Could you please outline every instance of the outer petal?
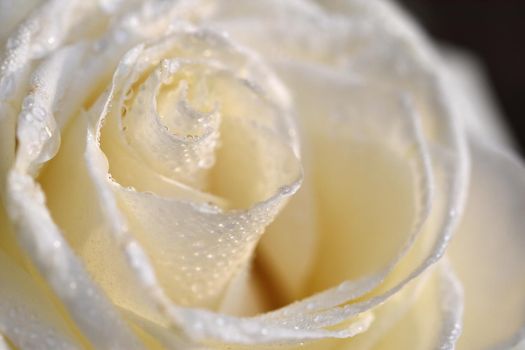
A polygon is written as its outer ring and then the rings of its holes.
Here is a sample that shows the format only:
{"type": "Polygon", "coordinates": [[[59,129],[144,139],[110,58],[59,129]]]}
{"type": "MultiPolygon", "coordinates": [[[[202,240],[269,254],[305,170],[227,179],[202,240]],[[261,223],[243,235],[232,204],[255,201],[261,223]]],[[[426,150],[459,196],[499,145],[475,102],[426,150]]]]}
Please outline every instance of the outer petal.
{"type": "Polygon", "coordinates": [[[52,301],[46,297],[46,291],[34,281],[31,275],[15,264],[11,259],[0,250],[0,350],[3,342],[7,348],[7,343],[2,340],[1,334],[7,336],[14,345],[21,349],[79,349],[83,348],[73,334],[71,329],[56,311],[52,301]]]}
{"type": "Polygon", "coordinates": [[[457,235],[449,249],[451,260],[465,288],[465,328],[459,344],[460,349],[480,349],[503,348],[517,341],[518,335],[525,336],[525,229],[523,225],[523,214],[525,210],[525,169],[522,163],[512,156],[493,147],[483,144],[478,140],[473,140],[471,144],[472,158],[472,173],[469,198],[465,214],[457,235]]]}
{"type": "MultiPolygon", "coordinates": [[[[45,200],[43,192],[26,168],[33,168],[35,164],[33,157],[40,153],[26,151],[38,149],[33,147],[25,148],[33,142],[30,136],[45,134],[44,128],[51,118],[47,104],[34,106],[44,111],[42,123],[20,123],[18,131],[20,145],[17,160],[18,168],[10,171],[8,175],[7,188],[7,207],[9,215],[17,234],[17,238],[20,244],[35,264],[39,271],[67,306],[73,317],[90,341],[101,347],[110,348],[116,348],[124,346],[131,349],[140,348],[132,335],[101,291],[94,284],[86,272],[82,264],[70,249],[57,226],[53,222],[49,212],[45,206],[45,200]]],[[[37,139],[34,147],[45,147],[48,142],[37,139]]],[[[40,92],[35,88],[37,97],[40,92]]]]}

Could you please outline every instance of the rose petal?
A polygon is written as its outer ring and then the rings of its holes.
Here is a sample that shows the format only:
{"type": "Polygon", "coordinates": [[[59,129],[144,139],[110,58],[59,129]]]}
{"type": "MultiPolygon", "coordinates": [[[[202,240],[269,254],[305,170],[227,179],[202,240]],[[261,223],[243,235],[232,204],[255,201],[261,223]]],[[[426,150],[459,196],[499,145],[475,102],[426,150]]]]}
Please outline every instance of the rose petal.
{"type": "MultiPolygon", "coordinates": [[[[389,3],[378,1],[341,1],[332,5],[340,6],[345,16],[335,11],[329,14],[315,7],[305,6],[303,2],[293,2],[282,8],[277,2],[270,2],[271,7],[276,13],[261,18],[254,14],[244,16],[247,20],[232,20],[226,15],[219,16],[218,26],[225,28],[236,38],[244,42],[253,44],[278,65],[289,62],[291,67],[301,66],[298,61],[322,71],[331,71],[334,76],[341,75],[357,81],[371,81],[380,86],[390,86],[408,95],[416,118],[420,119],[425,141],[429,143],[429,154],[431,158],[436,196],[433,200],[433,209],[413,247],[391,274],[388,269],[372,278],[345,285],[347,300],[357,296],[377,285],[389,274],[390,278],[365,301],[346,308],[348,313],[341,309],[326,313],[334,321],[333,314],[350,315],[383,301],[397,292],[410,280],[423,271],[442,256],[462,207],[468,164],[465,144],[455,120],[450,111],[451,99],[447,96],[439,76],[441,64],[411,21],[400,11],[389,3]],[[293,19],[285,18],[288,13],[293,19]]],[[[304,316],[313,300],[306,300],[281,311],[298,312],[304,316]]],[[[342,299],[331,296],[323,300],[337,303],[342,299]]],[[[296,90],[301,91],[304,87],[299,84],[296,90]]]]}
{"type": "MultiPolygon", "coordinates": [[[[42,349],[79,349],[84,348],[74,334],[71,328],[61,316],[57,313],[52,301],[46,298],[46,291],[36,283],[32,276],[13,263],[4,253],[0,251],[0,332],[9,338],[14,345],[21,349],[37,348],[42,349]]],[[[3,342],[0,335],[0,349],[3,342]]]]}
{"type": "Polygon", "coordinates": [[[305,133],[304,140],[310,155],[312,178],[316,198],[317,228],[323,234],[318,239],[318,253],[309,287],[311,291],[319,291],[338,284],[342,280],[352,279],[375,273],[384,268],[398,255],[429,213],[432,194],[432,181],[426,148],[418,124],[402,94],[379,87],[370,82],[358,83],[298,65],[293,66],[285,65],[280,69],[281,75],[292,89],[298,108],[298,116],[305,133]],[[323,91],[331,91],[328,96],[323,91]]]}
{"type": "MultiPolygon", "coordinates": [[[[401,318],[385,337],[383,337],[373,349],[444,349],[451,350],[455,348],[455,344],[461,332],[462,324],[462,313],[463,297],[461,285],[448,264],[441,263],[432,268],[432,277],[425,283],[423,292],[412,306],[409,312],[401,318]]],[[[347,349],[354,349],[352,346],[347,349]]]]}
{"type": "MultiPolygon", "coordinates": [[[[253,206],[247,210],[226,212],[209,204],[187,202],[186,198],[168,197],[163,194],[139,192],[132,188],[124,188],[118,181],[125,170],[136,179],[140,178],[137,172],[130,173],[129,169],[118,168],[116,180],[110,182],[129,221],[130,230],[150,255],[156,257],[152,261],[164,285],[176,301],[183,304],[208,303],[217,298],[233,274],[237,272],[241,262],[248,260],[259,235],[282,205],[284,199],[294,192],[300,181],[300,167],[295,157],[294,141],[280,138],[286,115],[274,115],[280,111],[272,105],[266,105],[263,95],[243,84],[240,80],[218,71],[217,75],[209,75],[210,89],[217,97],[217,101],[222,104],[221,150],[217,151],[218,163],[210,176],[214,182],[213,186],[232,195],[228,198],[235,204],[253,206]],[[243,103],[235,103],[238,98],[256,111],[253,116],[249,115],[252,109],[245,109],[243,103]],[[227,178],[231,172],[235,178],[227,178]]],[[[215,59],[219,60],[223,56],[231,56],[238,61],[237,55],[243,54],[218,36],[204,32],[179,32],[149,47],[129,54],[115,75],[112,92],[106,105],[113,99],[118,99],[139,76],[140,71],[160,63],[155,57],[172,56],[191,59],[205,49],[214,52],[215,59]]],[[[125,122],[129,129],[119,134],[118,123],[120,116],[119,103],[114,103],[100,114],[107,119],[101,135],[104,150],[111,150],[112,143],[126,151],[126,146],[119,146],[119,138],[129,133],[150,131],[141,137],[132,136],[137,143],[128,143],[128,154],[140,144],[144,146],[139,153],[141,157],[154,158],[163,153],[155,151],[179,145],[170,152],[176,165],[183,159],[186,166],[198,160],[190,157],[203,156],[191,151],[183,152],[181,141],[167,134],[146,146],[153,133],[165,132],[154,120],[161,117],[151,115],[152,128],[138,125],[127,118],[133,118],[135,105],[130,110],[125,122]]],[[[109,161],[110,167],[113,159],[125,157],[121,152],[111,151],[109,161]]],[[[148,77],[135,99],[148,92],[148,77]]],[[[243,70],[250,70],[248,59],[243,70]]],[[[173,173],[176,181],[178,172],[174,168],[173,173]]],[[[225,64],[230,65],[232,60],[228,60],[225,64]]]]}
{"type": "MultiPolygon", "coordinates": [[[[415,350],[420,349],[453,349],[461,331],[462,321],[462,307],[463,297],[461,285],[447,261],[443,261],[436,266],[431,268],[426,273],[410,282],[405,288],[388,302],[374,308],[375,320],[368,330],[349,339],[327,339],[291,345],[284,344],[270,348],[285,350],[301,349],[308,350],[319,350],[399,349],[415,350]]],[[[217,346],[212,349],[230,349],[234,350],[257,349],[269,349],[269,347],[253,345],[249,347],[244,346],[228,345],[228,347],[217,346]]]]}
{"type": "Polygon", "coordinates": [[[61,233],[52,220],[46,207],[44,194],[34,178],[41,164],[50,158],[56,150],[58,133],[53,115],[53,104],[59,91],[57,85],[68,71],[61,66],[71,54],[71,50],[63,50],[42,63],[32,76],[30,94],[24,99],[25,103],[22,109],[17,127],[17,138],[19,142],[14,167],[8,172],[6,204],[11,222],[16,230],[19,243],[30,257],[39,271],[68,308],[73,318],[89,340],[102,347],[121,346],[136,348],[140,347],[103,294],[93,283],[76,257],[66,244],[61,233]]]}
{"type": "Polygon", "coordinates": [[[465,289],[465,324],[464,331],[459,343],[459,349],[479,349],[506,348],[525,335],[525,263],[523,249],[525,245],[525,236],[522,228],[525,192],[525,169],[523,163],[505,151],[484,143],[480,140],[472,139],[470,144],[471,148],[473,166],[467,207],[458,232],[449,249],[449,255],[453,265],[465,289]]]}

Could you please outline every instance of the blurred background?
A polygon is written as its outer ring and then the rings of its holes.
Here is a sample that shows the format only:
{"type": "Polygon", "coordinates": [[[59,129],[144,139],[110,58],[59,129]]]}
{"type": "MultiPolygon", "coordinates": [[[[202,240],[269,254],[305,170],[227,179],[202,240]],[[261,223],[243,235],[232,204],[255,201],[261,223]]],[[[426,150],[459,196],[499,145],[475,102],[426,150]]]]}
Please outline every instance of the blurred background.
{"type": "Polygon", "coordinates": [[[486,76],[504,117],[506,118],[508,129],[514,138],[515,144],[523,156],[525,148],[525,0],[398,0],[406,9],[414,15],[430,35],[437,41],[460,48],[474,55],[480,62],[485,70],[486,76]]]}

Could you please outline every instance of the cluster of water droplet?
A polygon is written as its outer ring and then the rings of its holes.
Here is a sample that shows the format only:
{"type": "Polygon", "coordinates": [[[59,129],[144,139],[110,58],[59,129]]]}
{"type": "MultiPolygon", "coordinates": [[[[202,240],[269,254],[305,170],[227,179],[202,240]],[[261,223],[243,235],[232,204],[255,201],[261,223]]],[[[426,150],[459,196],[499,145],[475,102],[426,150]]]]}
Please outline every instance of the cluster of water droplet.
{"type": "Polygon", "coordinates": [[[220,114],[214,110],[209,112],[197,110],[188,99],[188,81],[184,79],[184,75],[177,80],[178,70],[183,69],[183,64],[176,60],[170,60],[164,59],[146,79],[129,102],[129,106],[125,110],[125,117],[123,123],[127,140],[141,155],[144,160],[157,171],[168,177],[172,177],[189,184],[195,183],[199,171],[207,169],[213,165],[215,149],[218,143],[219,133],[220,114]],[[158,102],[163,96],[165,89],[170,90],[169,97],[177,100],[168,104],[168,109],[161,114],[158,107],[158,102]]]}

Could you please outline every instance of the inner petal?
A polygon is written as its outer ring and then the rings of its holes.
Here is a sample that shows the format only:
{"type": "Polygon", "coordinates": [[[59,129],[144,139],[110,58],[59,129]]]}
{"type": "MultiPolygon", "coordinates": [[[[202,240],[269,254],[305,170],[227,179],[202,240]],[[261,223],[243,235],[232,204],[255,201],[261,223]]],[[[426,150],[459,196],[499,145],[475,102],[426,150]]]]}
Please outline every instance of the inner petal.
{"type": "Polygon", "coordinates": [[[249,65],[228,67],[232,63],[210,58],[203,61],[182,56],[176,60],[164,60],[175,53],[179,40],[166,40],[158,45],[131,52],[116,73],[108,103],[101,100],[96,106],[105,106],[103,112],[92,109],[93,118],[100,114],[105,120],[100,132],[102,149],[106,155],[112,178],[108,184],[116,196],[118,205],[127,218],[129,231],[149,255],[158,277],[170,297],[179,304],[215,308],[231,280],[240,273],[250,261],[258,239],[300,184],[301,168],[297,158],[297,147],[287,112],[273,88],[272,73],[256,84],[248,77],[259,73],[249,65]],[[218,148],[199,148],[216,130],[221,139],[218,148]],[[167,191],[151,191],[156,179],[161,179],[167,191]],[[214,152],[215,164],[205,160],[208,150],[214,152]],[[220,114],[220,124],[214,121],[215,113],[220,114]],[[182,145],[195,148],[187,153],[182,145]],[[183,166],[185,170],[177,171],[177,166],[183,166]]]}
{"type": "MultiPolygon", "coordinates": [[[[145,80],[140,86],[135,96],[131,96],[129,103],[124,102],[123,112],[127,110],[126,114],[121,116],[125,139],[129,145],[148,166],[158,173],[191,186],[202,187],[204,170],[214,164],[214,155],[219,135],[218,128],[220,120],[220,114],[212,111],[200,111],[191,106],[187,98],[188,81],[193,84],[191,80],[197,74],[204,80],[209,74],[208,69],[194,65],[183,65],[176,61],[164,60],[145,80]],[[166,95],[172,98],[175,108],[166,110],[166,95]],[[161,103],[161,115],[158,106],[159,99],[161,103]]],[[[208,103],[213,104],[213,99],[208,103]]]]}

